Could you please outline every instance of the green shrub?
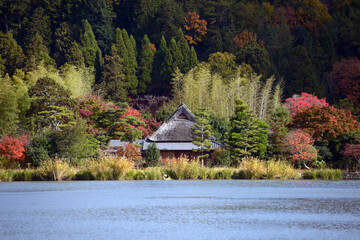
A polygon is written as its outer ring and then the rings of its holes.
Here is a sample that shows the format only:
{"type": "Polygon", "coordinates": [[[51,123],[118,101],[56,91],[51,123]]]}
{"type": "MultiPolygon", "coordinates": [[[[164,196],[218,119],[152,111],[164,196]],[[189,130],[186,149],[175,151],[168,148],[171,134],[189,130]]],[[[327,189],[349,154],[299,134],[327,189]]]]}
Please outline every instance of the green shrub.
{"type": "Polygon", "coordinates": [[[146,162],[148,166],[153,167],[159,165],[160,161],[160,151],[157,147],[155,143],[153,143],[155,142],[151,143],[146,151],[146,162]]]}
{"type": "Polygon", "coordinates": [[[21,170],[14,170],[13,173],[13,181],[29,181],[36,180],[36,171],[31,169],[25,169],[21,170]]]}
{"type": "Polygon", "coordinates": [[[80,169],[75,175],[74,179],[77,180],[95,180],[95,178],[93,174],[89,171],[90,170],[86,168],[84,169],[80,169]]]}
{"type": "Polygon", "coordinates": [[[147,180],[158,180],[163,179],[165,171],[160,167],[156,167],[154,168],[146,168],[144,171],[145,176],[147,180]]]}
{"type": "Polygon", "coordinates": [[[0,181],[3,182],[8,182],[13,180],[13,176],[14,172],[13,170],[5,170],[1,169],[0,172],[0,181]]]}

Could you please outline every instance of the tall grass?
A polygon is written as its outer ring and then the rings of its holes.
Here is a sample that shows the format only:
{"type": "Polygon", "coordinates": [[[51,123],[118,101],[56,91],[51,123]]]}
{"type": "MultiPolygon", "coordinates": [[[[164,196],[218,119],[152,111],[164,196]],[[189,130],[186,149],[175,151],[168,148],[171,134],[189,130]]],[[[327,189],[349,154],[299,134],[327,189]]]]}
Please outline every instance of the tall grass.
{"type": "Polygon", "coordinates": [[[42,180],[53,180],[55,181],[70,180],[74,177],[76,172],[75,169],[71,168],[68,160],[56,158],[54,161],[50,160],[44,161],[46,162],[41,163],[37,171],[39,175],[42,180]]]}
{"type": "Polygon", "coordinates": [[[302,175],[303,179],[315,179],[332,180],[337,180],[341,179],[342,175],[341,171],[338,169],[332,169],[326,168],[324,169],[308,170],[303,172],[302,175]]]}
{"type": "Polygon", "coordinates": [[[134,163],[128,160],[124,157],[112,156],[104,156],[100,159],[88,162],[85,170],[82,170],[83,174],[87,174],[90,179],[101,180],[121,180],[125,178],[126,173],[132,169],[134,165],[134,163]]]}

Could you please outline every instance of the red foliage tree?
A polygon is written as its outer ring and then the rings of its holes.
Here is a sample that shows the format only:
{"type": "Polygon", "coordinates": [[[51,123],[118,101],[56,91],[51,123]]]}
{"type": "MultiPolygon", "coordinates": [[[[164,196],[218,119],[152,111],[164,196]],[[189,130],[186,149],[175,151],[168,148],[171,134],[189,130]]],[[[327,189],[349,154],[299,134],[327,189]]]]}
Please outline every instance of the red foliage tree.
{"type": "Polygon", "coordinates": [[[331,75],[336,84],[336,90],[350,100],[357,106],[359,106],[360,100],[360,59],[356,58],[343,59],[339,62],[335,63],[332,70],[331,75]]]}
{"type": "Polygon", "coordinates": [[[360,144],[351,144],[347,143],[345,146],[343,153],[344,155],[349,156],[352,158],[356,159],[359,164],[360,164],[360,144]]]}
{"type": "Polygon", "coordinates": [[[328,141],[336,138],[345,133],[352,132],[360,130],[358,123],[356,119],[356,116],[352,115],[350,111],[346,111],[342,109],[338,109],[332,106],[323,106],[313,105],[311,107],[298,112],[294,117],[293,115],[291,126],[295,128],[300,128],[311,135],[315,140],[320,141],[328,141]]]}
{"type": "Polygon", "coordinates": [[[117,152],[117,155],[122,156],[124,156],[130,160],[135,162],[141,160],[141,156],[139,147],[136,146],[132,143],[128,143],[125,148],[125,149],[122,147],[119,148],[117,152]]]}
{"type": "Polygon", "coordinates": [[[292,117],[298,113],[303,111],[308,108],[314,105],[319,106],[328,106],[330,105],[326,102],[326,98],[322,99],[318,99],[317,97],[307,93],[302,93],[299,95],[295,95],[291,98],[286,99],[284,105],[288,110],[290,112],[290,116],[292,117]]]}
{"type": "Polygon", "coordinates": [[[244,31],[234,37],[232,40],[236,48],[242,48],[246,46],[249,42],[253,40],[253,41],[257,41],[257,34],[249,31],[248,30],[244,30],[244,31]]]}
{"type": "Polygon", "coordinates": [[[314,141],[310,135],[302,131],[302,130],[297,129],[295,130],[294,130],[287,136],[285,140],[285,144],[288,148],[288,150],[290,154],[290,158],[292,162],[310,162],[316,158],[317,156],[317,150],[313,147],[314,141]]]}
{"type": "Polygon", "coordinates": [[[153,117],[149,119],[144,119],[144,121],[146,125],[144,129],[143,130],[143,137],[146,138],[150,136],[161,126],[162,122],[158,122],[155,117],[153,117]]]}
{"type": "Polygon", "coordinates": [[[27,136],[23,135],[17,138],[15,138],[5,135],[2,139],[0,143],[0,155],[4,156],[8,161],[20,162],[20,163],[24,162],[25,158],[25,146],[27,142],[27,136]]]}
{"type": "Polygon", "coordinates": [[[187,33],[183,36],[188,40],[189,44],[196,44],[199,42],[201,42],[202,38],[206,35],[207,31],[207,21],[205,20],[201,20],[199,15],[194,11],[195,12],[188,12],[185,18],[185,23],[184,27],[187,33]]]}

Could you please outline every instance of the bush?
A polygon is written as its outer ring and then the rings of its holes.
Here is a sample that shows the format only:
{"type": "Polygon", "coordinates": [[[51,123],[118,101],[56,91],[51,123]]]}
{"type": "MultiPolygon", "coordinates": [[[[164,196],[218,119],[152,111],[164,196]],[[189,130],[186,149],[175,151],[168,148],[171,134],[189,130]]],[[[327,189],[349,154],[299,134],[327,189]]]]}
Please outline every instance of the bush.
{"type": "Polygon", "coordinates": [[[50,159],[48,149],[50,140],[48,136],[42,134],[33,138],[29,145],[27,147],[25,152],[27,160],[32,164],[32,166],[36,167],[40,166],[41,163],[46,161],[50,159]]]}
{"type": "Polygon", "coordinates": [[[201,164],[197,161],[191,161],[187,158],[182,156],[183,157],[170,159],[167,161],[166,170],[166,174],[172,178],[175,179],[198,179],[200,178],[200,174],[201,164]]]}
{"type": "Polygon", "coordinates": [[[216,148],[215,148],[211,155],[212,156],[213,164],[216,166],[229,166],[233,163],[230,157],[230,151],[226,149],[216,148]]]}
{"type": "Polygon", "coordinates": [[[17,138],[14,138],[6,135],[1,139],[0,144],[0,155],[3,156],[3,166],[7,168],[11,168],[19,166],[17,165],[19,164],[23,164],[25,159],[25,146],[27,142],[27,136],[24,135],[17,138]]]}
{"type": "Polygon", "coordinates": [[[296,179],[300,176],[297,170],[293,168],[291,164],[287,162],[273,159],[272,159],[266,162],[266,173],[265,175],[267,179],[296,179]]]}
{"type": "Polygon", "coordinates": [[[13,181],[33,181],[37,179],[37,171],[35,170],[29,169],[25,169],[23,170],[14,170],[13,173],[13,181]]]}
{"type": "Polygon", "coordinates": [[[165,172],[161,167],[156,167],[154,168],[146,168],[144,171],[145,176],[147,180],[158,180],[163,179],[165,172]]]}
{"type": "Polygon", "coordinates": [[[146,161],[148,166],[153,167],[159,165],[160,161],[160,151],[157,147],[155,143],[153,143],[155,142],[151,143],[146,151],[146,161]]]}

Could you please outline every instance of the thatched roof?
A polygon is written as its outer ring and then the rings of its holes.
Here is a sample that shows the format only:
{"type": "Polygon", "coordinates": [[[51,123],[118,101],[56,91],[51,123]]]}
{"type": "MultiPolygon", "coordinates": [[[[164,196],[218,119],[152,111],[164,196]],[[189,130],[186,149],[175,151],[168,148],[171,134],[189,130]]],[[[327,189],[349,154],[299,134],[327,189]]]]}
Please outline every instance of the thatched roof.
{"type": "Polygon", "coordinates": [[[196,122],[195,117],[187,107],[185,104],[181,104],[177,109],[161,126],[161,127],[148,138],[150,141],[159,142],[193,142],[192,135],[192,128],[195,122],[196,122]]]}

